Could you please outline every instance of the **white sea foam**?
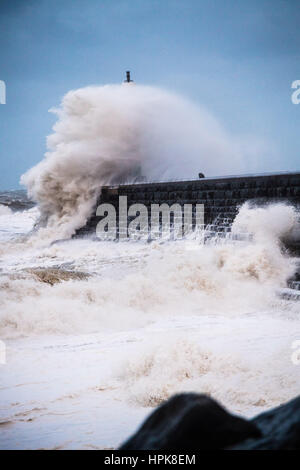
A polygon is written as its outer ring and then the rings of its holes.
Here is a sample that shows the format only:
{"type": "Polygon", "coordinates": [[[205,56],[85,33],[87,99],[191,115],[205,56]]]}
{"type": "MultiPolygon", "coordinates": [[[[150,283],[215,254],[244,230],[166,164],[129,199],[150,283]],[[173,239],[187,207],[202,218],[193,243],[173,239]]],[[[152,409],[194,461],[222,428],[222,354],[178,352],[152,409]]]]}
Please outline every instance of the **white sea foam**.
{"type": "Polygon", "coordinates": [[[12,213],[11,209],[7,206],[2,204],[0,204],[0,217],[2,216],[6,216],[11,214],[12,213]]]}
{"type": "Polygon", "coordinates": [[[204,317],[201,322],[194,321],[193,329],[182,325],[180,333],[173,330],[168,335],[158,332],[128,352],[115,371],[121,386],[125,386],[126,398],[134,405],[150,407],[156,406],[175,393],[194,391],[211,395],[230,408],[243,413],[251,414],[259,409],[286,401],[298,394],[300,379],[291,360],[290,338],[294,337],[295,322],[288,323],[282,318],[272,317],[272,321],[261,311],[259,333],[257,325],[257,318],[229,318],[204,317]],[[279,328],[285,328],[285,334],[278,336],[279,328]],[[261,357],[257,357],[259,348],[261,357]]]}
{"type": "Polygon", "coordinates": [[[144,325],[163,317],[181,315],[219,313],[231,315],[241,315],[261,309],[267,309],[281,301],[275,297],[276,290],[286,285],[286,280],[294,274],[295,266],[292,259],[282,253],[279,242],[280,237],[293,229],[292,221],[297,222],[292,208],[283,206],[276,206],[256,210],[243,207],[234,224],[235,230],[246,228],[254,233],[254,241],[239,244],[231,243],[201,245],[194,239],[194,251],[187,250],[185,242],[141,244],[100,242],[88,240],[73,240],[41,249],[29,247],[19,244],[19,251],[13,256],[9,250],[3,261],[8,275],[1,277],[1,287],[0,296],[2,307],[0,315],[0,330],[3,336],[48,333],[68,333],[101,331],[106,328],[121,329],[144,325]],[[91,274],[90,279],[80,281],[72,280],[51,286],[40,282],[27,268],[62,266],[91,274]],[[264,224],[268,235],[262,236],[264,224]]]}
{"type": "Polygon", "coordinates": [[[165,243],[99,242],[86,239],[71,240],[42,247],[24,241],[24,237],[32,228],[38,214],[37,208],[4,217],[1,250],[0,305],[0,338],[5,341],[7,364],[2,366],[0,395],[2,406],[0,416],[3,432],[0,437],[0,448],[64,448],[115,447],[132,433],[148,410],[177,391],[192,391],[209,393],[236,412],[251,415],[292,398],[299,390],[299,371],[291,360],[292,342],[299,339],[299,303],[280,298],[277,294],[295,270],[294,261],[280,249],[280,239],[294,232],[293,222],[298,225],[292,208],[285,206],[273,206],[262,209],[243,206],[234,223],[235,236],[242,232],[251,232],[255,235],[247,241],[219,240],[202,245],[198,239],[165,243]],[[34,273],[36,269],[57,268],[88,273],[90,277],[85,280],[71,280],[51,285],[42,282],[34,273]],[[61,432],[49,434],[49,429],[59,424],[61,432]]]}
{"type": "Polygon", "coordinates": [[[246,232],[254,234],[256,241],[261,241],[265,243],[269,242],[273,244],[273,245],[282,241],[300,240],[300,218],[299,214],[293,206],[285,203],[273,203],[262,207],[258,207],[248,202],[246,202],[240,209],[238,214],[234,221],[232,228],[232,233],[246,232]]]}

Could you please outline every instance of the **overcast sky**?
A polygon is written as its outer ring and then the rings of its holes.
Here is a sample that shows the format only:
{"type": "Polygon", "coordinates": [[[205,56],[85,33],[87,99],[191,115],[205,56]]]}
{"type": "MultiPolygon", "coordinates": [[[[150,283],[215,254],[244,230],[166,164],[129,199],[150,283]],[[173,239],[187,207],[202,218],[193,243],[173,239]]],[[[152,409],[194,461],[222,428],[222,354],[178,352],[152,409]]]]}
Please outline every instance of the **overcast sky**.
{"type": "Polygon", "coordinates": [[[294,80],[300,80],[300,2],[295,0],[0,0],[0,79],[5,81],[7,89],[7,103],[0,106],[0,189],[17,188],[20,175],[42,158],[45,151],[45,138],[50,133],[55,117],[47,111],[58,104],[68,90],[91,84],[117,83],[122,81],[125,70],[131,69],[135,82],[160,86],[181,93],[212,111],[228,130],[237,135],[248,134],[263,138],[275,148],[277,157],[264,158],[257,165],[256,171],[300,170],[299,145],[300,106],[291,103],[291,85],[294,80]]]}

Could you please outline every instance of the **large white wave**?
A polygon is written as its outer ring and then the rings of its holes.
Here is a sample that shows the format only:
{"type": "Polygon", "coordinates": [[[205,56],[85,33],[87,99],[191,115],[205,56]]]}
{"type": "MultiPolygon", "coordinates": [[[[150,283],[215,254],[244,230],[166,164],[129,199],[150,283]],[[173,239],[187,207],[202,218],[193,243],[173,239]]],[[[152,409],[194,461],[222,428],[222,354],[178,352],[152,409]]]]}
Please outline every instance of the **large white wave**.
{"type": "Polygon", "coordinates": [[[262,155],[265,149],[263,144],[253,139],[241,139],[231,136],[209,112],[177,95],[151,87],[124,84],[122,85],[94,86],[71,91],[65,95],[60,108],[51,110],[59,117],[54,127],[54,133],[47,140],[48,150],[43,160],[22,176],[21,181],[28,189],[29,196],[38,203],[46,226],[38,235],[53,239],[69,238],[76,229],[84,225],[91,212],[103,185],[128,177],[140,165],[143,173],[148,179],[177,178],[186,178],[197,177],[199,171],[209,175],[236,173],[248,170],[258,154],[262,155]]]}

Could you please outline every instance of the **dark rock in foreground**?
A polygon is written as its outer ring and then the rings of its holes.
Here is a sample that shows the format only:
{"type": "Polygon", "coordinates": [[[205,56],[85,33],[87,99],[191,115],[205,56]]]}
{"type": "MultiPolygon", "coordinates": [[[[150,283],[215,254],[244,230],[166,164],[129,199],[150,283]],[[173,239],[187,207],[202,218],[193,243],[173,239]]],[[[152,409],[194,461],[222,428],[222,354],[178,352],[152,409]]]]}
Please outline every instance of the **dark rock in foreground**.
{"type": "Polygon", "coordinates": [[[210,450],[215,449],[256,450],[291,450],[300,448],[300,397],[294,399],[286,404],[261,414],[251,420],[247,420],[233,415],[228,412],[214,400],[207,396],[189,393],[176,395],[157,408],[146,420],[137,432],[121,446],[119,450],[210,450]]]}
{"type": "Polygon", "coordinates": [[[251,420],[261,431],[262,435],[261,438],[244,442],[234,447],[235,449],[254,450],[293,450],[300,449],[300,396],[287,403],[271,410],[261,414],[251,420]]]}
{"type": "Polygon", "coordinates": [[[128,440],[119,450],[181,450],[222,449],[240,442],[252,437],[260,438],[260,432],[256,425],[251,422],[239,417],[234,416],[229,413],[214,400],[204,395],[190,393],[186,394],[176,395],[157,408],[144,423],[135,435],[128,440]]]}

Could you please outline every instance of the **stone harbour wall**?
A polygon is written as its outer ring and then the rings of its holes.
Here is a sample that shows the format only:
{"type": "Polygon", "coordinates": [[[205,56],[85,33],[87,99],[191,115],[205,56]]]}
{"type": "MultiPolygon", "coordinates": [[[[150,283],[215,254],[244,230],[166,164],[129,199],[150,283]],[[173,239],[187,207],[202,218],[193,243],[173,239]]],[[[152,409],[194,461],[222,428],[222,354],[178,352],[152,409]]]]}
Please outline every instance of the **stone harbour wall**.
{"type": "MultiPolygon", "coordinates": [[[[118,214],[119,196],[127,196],[128,206],[135,203],[141,203],[150,208],[152,203],[161,204],[166,203],[170,206],[175,203],[184,204],[204,204],[205,225],[218,223],[220,230],[224,225],[230,225],[238,211],[239,207],[246,201],[251,201],[260,205],[272,202],[284,201],[292,204],[300,210],[300,173],[282,173],[276,174],[234,176],[210,178],[202,178],[197,180],[125,184],[103,187],[97,204],[108,203],[114,205],[118,214]]],[[[96,226],[100,219],[94,213],[86,225],[76,233],[80,235],[93,232],[96,236],[96,226]]]]}

